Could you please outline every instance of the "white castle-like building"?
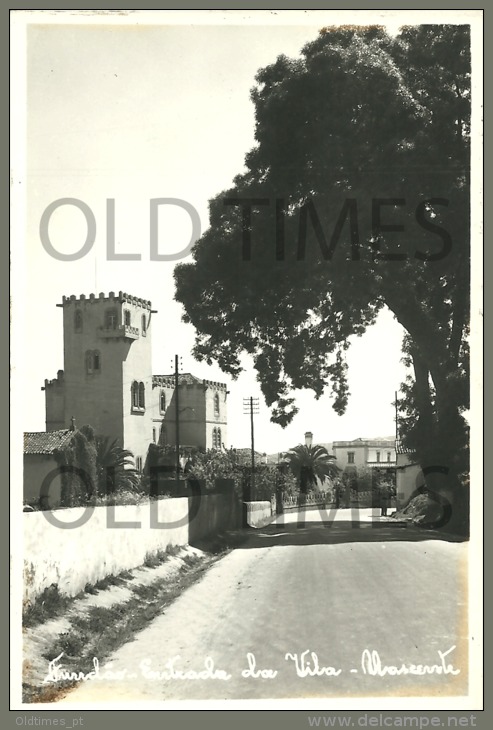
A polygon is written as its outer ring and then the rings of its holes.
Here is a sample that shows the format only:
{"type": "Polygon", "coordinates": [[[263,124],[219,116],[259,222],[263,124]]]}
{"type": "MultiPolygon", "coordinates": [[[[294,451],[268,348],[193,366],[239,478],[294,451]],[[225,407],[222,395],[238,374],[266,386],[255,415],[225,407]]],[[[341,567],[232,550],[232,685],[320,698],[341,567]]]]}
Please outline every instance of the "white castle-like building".
{"type": "MultiPolygon", "coordinates": [[[[60,306],[63,310],[64,367],[53,380],[45,380],[46,418],[46,431],[66,429],[75,421],[78,426],[90,424],[96,433],[118,439],[119,444],[133,453],[137,468],[142,468],[150,442],[175,445],[176,425],[175,375],[152,375],[152,341],[156,311],[152,309],[151,302],[120,291],[116,293],[63,297],[60,306]]],[[[227,443],[227,387],[225,383],[200,379],[188,373],[178,375],[180,445],[222,449],[227,443]]]]}

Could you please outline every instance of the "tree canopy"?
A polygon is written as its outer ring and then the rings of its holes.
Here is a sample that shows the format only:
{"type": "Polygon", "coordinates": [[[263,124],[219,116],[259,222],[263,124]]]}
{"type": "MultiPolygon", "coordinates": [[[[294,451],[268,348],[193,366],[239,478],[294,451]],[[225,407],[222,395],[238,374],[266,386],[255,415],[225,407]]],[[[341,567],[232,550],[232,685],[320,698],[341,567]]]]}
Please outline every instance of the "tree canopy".
{"type": "MultiPolygon", "coordinates": [[[[195,356],[217,364],[232,377],[239,374],[241,353],[250,353],[273,421],[286,426],[297,411],[292,390],[310,387],[318,398],[330,385],[335,412],[343,414],[348,398],[346,354],[349,336],[363,334],[383,307],[390,309],[406,331],[404,354],[413,371],[402,406],[403,434],[425,463],[443,464],[459,473],[467,464],[467,433],[462,413],[468,406],[469,238],[469,187],[470,51],[468,26],[426,25],[403,28],[395,38],[379,27],[325,27],[295,60],[282,56],[258,73],[251,94],[255,109],[255,146],[245,155],[245,170],[235,178],[233,186],[210,201],[210,226],[193,248],[193,261],[175,267],[176,299],[184,305],[184,319],[196,328],[195,356]]],[[[377,357],[368,369],[379,367],[377,357]]]]}

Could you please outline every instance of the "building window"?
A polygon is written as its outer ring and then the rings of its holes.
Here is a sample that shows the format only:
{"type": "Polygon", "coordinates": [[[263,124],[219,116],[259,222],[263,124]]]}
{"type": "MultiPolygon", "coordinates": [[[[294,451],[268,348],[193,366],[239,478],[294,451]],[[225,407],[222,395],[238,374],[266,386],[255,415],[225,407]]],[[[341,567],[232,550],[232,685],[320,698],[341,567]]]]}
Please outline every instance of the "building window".
{"type": "Polygon", "coordinates": [[[131,314],[130,310],[124,310],[124,324],[129,327],[131,324],[131,314]]]}
{"type": "Polygon", "coordinates": [[[354,452],[347,452],[347,460],[348,464],[354,464],[354,460],[355,454],[354,452]]]}
{"type": "Polygon", "coordinates": [[[137,381],[133,381],[131,388],[131,398],[132,410],[143,411],[145,410],[145,386],[143,382],[138,383],[137,381]]]}
{"type": "Polygon", "coordinates": [[[118,314],[116,309],[110,309],[105,311],[105,329],[116,329],[118,322],[118,314]]]}
{"type": "Polygon", "coordinates": [[[157,428],[153,427],[152,432],[153,443],[156,443],[156,429],[157,428]]]}
{"type": "Polygon", "coordinates": [[[85,365],[87,374],[92,374],[96,372],[100,372],[101,368],[101,357],[99,351],[95,351],[87,350],[85,356],[85,365]]]}
{"type": "Polygon", "coordinates": [[[81,310],[77,309],[75,312],[74,317],[74,329],[76,333],[82,333],[83,318],[81,310]]]}
{"type": "Polygon", "coordinates": [[[146,336],[147,329],[146,316],[144,313],[141,318],[141,331],[143,336],[146,336]]]}
{"type": "Polygon", "coordinates": [[[164,391],[161,391],[160,396],[160,412],[164,414],[166,410],[166,395],[164,391]]]}
{"type": "Polygon", "coordinates": [[[213,428],[212,437],[212,448],[215,449],[220,450],[221,448],[221,429],[217,427],[213,428]]]}
{"type": "Polygon", "coordinates": [[[219,395],[217,392],[214,396],[214,411],[215,415],[219,415],[219,395]]]}
{"type": "Polygon", "coordinates": [[[380,462],[380,459],[381,455],[380,451],[377,451],[376,454],[376,461],[379,462],[380,462]]]}
{"type": "Polygon", "coordinates": [[[141,456],[137,456],[136,459],[136,469],[138,472],[142,472],[142,458],[141,456]]]}
{"type": "Polygon", "coordinates": [[[391,462],[391,452],[387,452],[387,462],[391,462]]]}

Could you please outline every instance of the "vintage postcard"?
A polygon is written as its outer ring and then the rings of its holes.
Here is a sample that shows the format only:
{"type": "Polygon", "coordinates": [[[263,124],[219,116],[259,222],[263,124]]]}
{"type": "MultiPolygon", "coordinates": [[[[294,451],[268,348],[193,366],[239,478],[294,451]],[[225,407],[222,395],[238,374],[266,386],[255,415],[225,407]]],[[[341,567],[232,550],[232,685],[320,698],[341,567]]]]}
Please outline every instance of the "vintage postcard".
{"type": "Polygon", "coordinates": [[[12,11],[12,397],[19,406],[12,409],[12,702],[16,709],[171,708],[362,710],[480,710],[482,706],[482,99],[482,10],[128,11],[12,11]]]}

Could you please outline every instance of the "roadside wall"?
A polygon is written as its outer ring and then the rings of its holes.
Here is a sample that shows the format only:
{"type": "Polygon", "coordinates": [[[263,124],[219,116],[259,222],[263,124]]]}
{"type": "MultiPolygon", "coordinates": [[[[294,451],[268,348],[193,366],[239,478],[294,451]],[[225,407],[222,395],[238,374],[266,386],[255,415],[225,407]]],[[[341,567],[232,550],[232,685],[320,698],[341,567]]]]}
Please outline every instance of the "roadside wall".
{"type": "Polygon", "coordinates": [[[216,493],[203,496],[189,497],[189,544],[194,544],[197,540],[229,530],[241,527],[241,516],[240,505],[233,492],[229,493],[216,493]]]}
{"type": "Polygon", "coordinates": [[[60,525],[51,524],[46,517],[55,518],[68,527],[84,516],[84,508],[63,509],[52,512],[27,512],[22,514],[24,539],[24,602],[30,603],[47,587],[56,584],[60,592],[66,595],[73,596],[83,590],[88,582],[93,584],[107,576],[138,567],[144,563],[147,553],[155,553],[159,550],[165,550],[168,545],[184,545],[188,543],[188,502],[186,498],[158,500],[140,505],[117,506],[113,508],[96,507],[88,519],[81,525],[72,529],[65,529],[60,525]]]}
{"type": "MultiPolygon", "coordinates": [[[[113,575],[142,566],[147,556],[170,546],[193,544],[196,540],[241,527],[241,507],[232,487],[223,479],[217,492],[206,495],[155,500],[139,505],[94,508],[92,512],[81,507],[43,512],[27,512],[22,514],[24,547],[24,603],[31,603],[44,589],[56,584],[61,594],[76,596],[88,583],[93,584],[109,575],[113,575]]],[[[252,504],[253,523],[260,519],[263,510],[254,505],[267,505],[270,522],[270,502],[252,504]]]]}
{"type": "Polygon", "coordinates": [[[255,502],[243,502],[245,524],[252,527],[262,527],[271,522],[273,518],[272,515],[272,506],[270,501],[259,501],[255,502]]]}

